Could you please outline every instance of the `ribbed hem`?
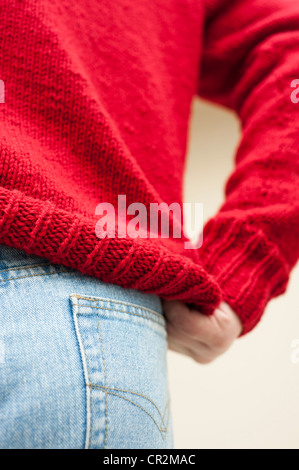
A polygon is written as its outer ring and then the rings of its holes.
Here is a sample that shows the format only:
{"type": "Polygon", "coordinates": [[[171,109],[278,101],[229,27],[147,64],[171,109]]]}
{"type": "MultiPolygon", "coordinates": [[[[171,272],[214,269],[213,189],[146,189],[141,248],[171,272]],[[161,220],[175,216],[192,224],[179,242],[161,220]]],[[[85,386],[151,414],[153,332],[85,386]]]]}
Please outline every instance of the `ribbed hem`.
{"type": "Polygon", "coordinates": [[[174,299],[193,304],[207,314],[211,313],[221,301],[221,293],[217,284],[201,265],[197,264],[188,257],[177,254],[160,243],[158,239],[138,239],[120,238],[98,239],[95,233],[95,227],[98,217],[89,218],[77,213],[71,213],[61,209],[51,202],[38,200],[26,195],[19,191],[0,188],[0,243],[20,249],[29,254],[34,254],[48,259],[52,262],[61,264],[78,270],[85,274],[97,277],[103,281],[120,285],[126,288],[134,288],[149,293],[153,293],[165,299],[174,299]]]}
{"type": "Polygon", "coordinates": [[[262,230],[257,230],[243,222],[229,219],[221,216],[216,219],[211,219],[205,226],[203,236],[203,245],[197,252],[195,257],[213,277],[222,290],[222,299],[228,303],[241,319],[243,326],[242,336],[252,330],[260,320],[267,304],[270,299],[285,292],[289,276],[289,270],[275,245],[267,239],[262,230]]]}

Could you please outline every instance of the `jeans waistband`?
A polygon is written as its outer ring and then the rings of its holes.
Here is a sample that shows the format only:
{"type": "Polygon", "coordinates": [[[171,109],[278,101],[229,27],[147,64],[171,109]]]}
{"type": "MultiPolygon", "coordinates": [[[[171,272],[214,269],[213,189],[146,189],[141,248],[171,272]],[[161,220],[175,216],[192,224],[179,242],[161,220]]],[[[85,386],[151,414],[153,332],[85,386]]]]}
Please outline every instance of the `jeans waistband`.
{"type": "Polygon", "coordinates": [[[80,271],[52,263],[49,259],[32,254],[28,254],[23,250],[0,244],[0,276],[3,283],[6,278],[12,279],[22,275],[22,268],[27,271],[32,270],[32,274],[38,270],[44,273],[54,271],[60,272],[60,268],[69,270],[72,276],[80,277],[85,285],[92,285],[89,283],[96,283],[99,288],[102,284],[102,291],[117,299],[125,301],[129,301],[133,303],[153,310],[160,313],[163,313],[162,305],[160,297],[154,294],[145,293],[134,289],[124,288],[118,285],[106,283],[99,279],[91,276],[82,274],[80,271]],[[11,268],[18,268],[13,270],[9,272],[11,268]]]}
{"type": "Polygon", "coordinates": [[[36,263],[40,263],[44,262],[49,264],[52,263],[48,260],[46,258],[31,254],[28,254],[23,250],[1,244],[0,245],[0,270],[3,269],[13,267],[24,266],[36,263]]]}

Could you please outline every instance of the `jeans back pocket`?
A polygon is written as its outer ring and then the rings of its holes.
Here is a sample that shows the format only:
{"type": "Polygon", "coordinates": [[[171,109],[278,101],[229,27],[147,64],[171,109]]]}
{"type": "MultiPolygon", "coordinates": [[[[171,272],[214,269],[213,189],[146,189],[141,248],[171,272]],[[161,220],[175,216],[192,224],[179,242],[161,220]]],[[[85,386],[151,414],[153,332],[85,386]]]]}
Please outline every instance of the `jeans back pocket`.
{"type": "Polygon", "coordinates": [[[103,298],[74,293],[70,297],[77,338],[79,343],[86,389],[86,448],[172,448],[173,444],[172,427],[167,372],[167,342],[166,323],[163,314],[142,306],[120,300],[103,298]]]}

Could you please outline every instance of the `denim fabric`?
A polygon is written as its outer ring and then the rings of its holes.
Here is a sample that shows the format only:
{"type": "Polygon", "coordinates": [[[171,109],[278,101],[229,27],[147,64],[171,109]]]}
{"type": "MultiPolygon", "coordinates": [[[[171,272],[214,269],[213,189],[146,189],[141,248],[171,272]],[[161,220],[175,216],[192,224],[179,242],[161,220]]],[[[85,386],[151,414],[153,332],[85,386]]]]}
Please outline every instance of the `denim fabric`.
{"type": "Polygon", "coordinates": [[[159,297],[105,283],[64,266],[51,264],[48,260],[5,246],[0,247],[0,448],[106,448],[110,449],[173,448],[173,438],[167,374],[167,339],[164,315],[159,297]]]}

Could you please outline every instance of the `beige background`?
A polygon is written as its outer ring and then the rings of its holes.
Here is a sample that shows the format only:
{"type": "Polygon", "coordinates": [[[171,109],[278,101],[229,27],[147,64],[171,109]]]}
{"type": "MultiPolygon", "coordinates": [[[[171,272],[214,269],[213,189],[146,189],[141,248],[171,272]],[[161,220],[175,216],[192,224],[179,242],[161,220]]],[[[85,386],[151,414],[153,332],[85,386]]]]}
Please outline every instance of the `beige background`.
{"type": "MultiPolygon", "coordinates": [[[[169,380],[172,407],[175,447],[182,448],[214,449],[219,448],[299,448],[299,364],[291,362],[292,341],[299,338],[299,265],[293,272],[287,293],[271,301],[268,306],[261,322],[254,330],[243,338],[237,340],[231,349],[212,364],[203,366],[195,363],[192,359],[170,351],[168,352],[169,380]]],[[[202,202],[204,206],[204,220],[214,215],[223,200],[224,184],[234,165],[234,154],[240,135],[239,122],[232,113],[200,101],[196,99],[194,103],[190,131],[190,139],[185,186],[185,200],[191,202],[202,202]]]]}

